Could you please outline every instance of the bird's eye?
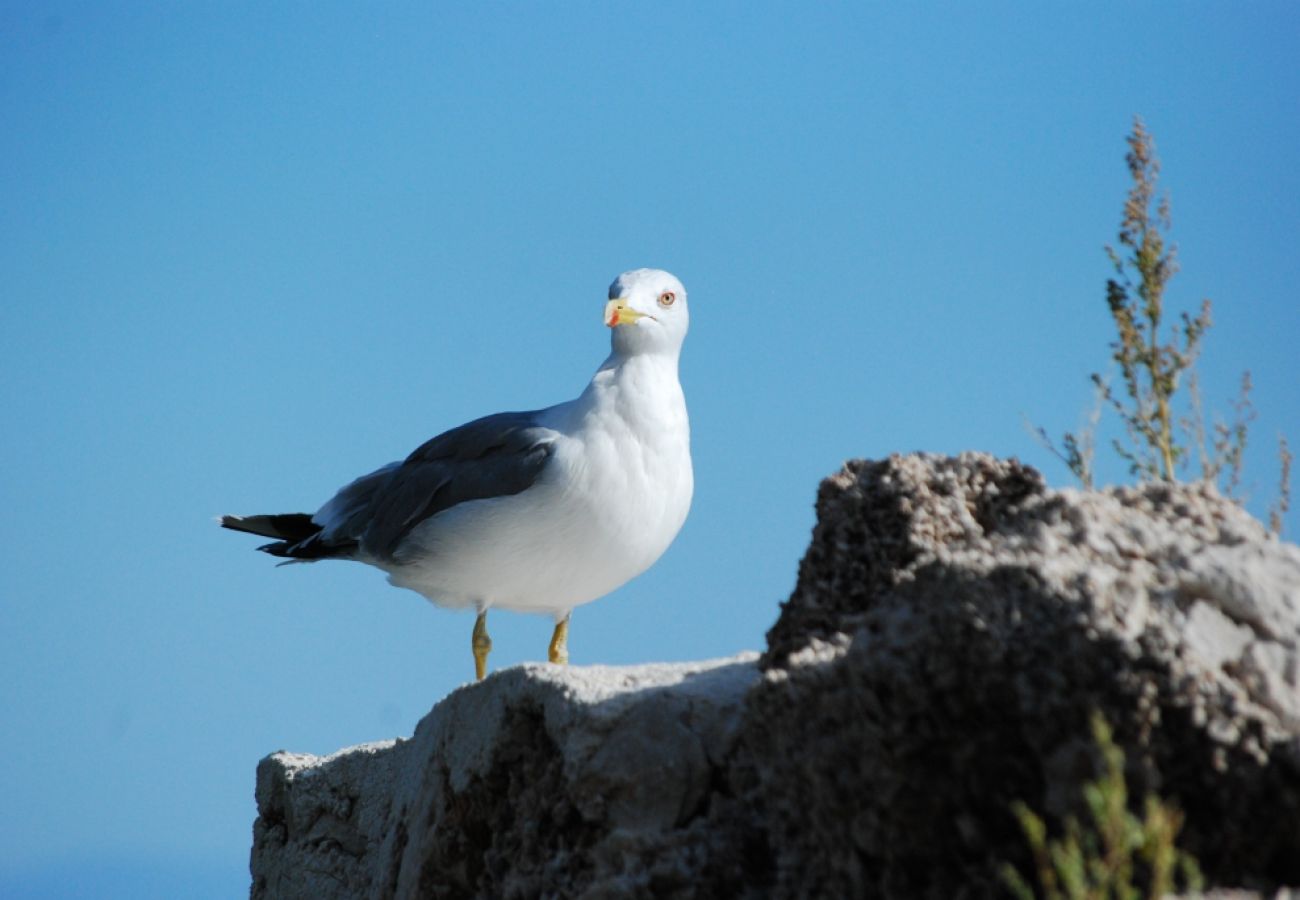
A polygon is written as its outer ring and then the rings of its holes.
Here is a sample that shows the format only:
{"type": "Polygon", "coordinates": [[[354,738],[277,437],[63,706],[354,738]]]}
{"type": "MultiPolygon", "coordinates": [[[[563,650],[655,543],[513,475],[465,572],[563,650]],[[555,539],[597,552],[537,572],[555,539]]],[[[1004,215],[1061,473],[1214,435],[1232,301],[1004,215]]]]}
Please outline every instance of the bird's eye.
{"type": "Polygon", "coordinates": [[[669,307],[675,302],[676,298],[674,292],[663,292],[658,298],[658,304],[662,307],[669,307]]]}

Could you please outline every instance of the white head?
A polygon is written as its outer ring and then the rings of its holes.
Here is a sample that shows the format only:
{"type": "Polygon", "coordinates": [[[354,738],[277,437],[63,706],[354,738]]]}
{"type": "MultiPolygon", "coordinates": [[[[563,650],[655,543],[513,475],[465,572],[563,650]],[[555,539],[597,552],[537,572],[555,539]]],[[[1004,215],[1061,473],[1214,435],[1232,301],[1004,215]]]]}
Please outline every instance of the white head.
{"type": "Polygon", "coordinates": [[[612,345],[615,352],[624,356],[642,353],[664,353],[677,356],[689,326],[689,316],[686,291],[679,280],[670,273],[661,270],[644,268],[623,273],[610,285],[608,302],[605,308],[605,323],[613,330],[612,345]]]}

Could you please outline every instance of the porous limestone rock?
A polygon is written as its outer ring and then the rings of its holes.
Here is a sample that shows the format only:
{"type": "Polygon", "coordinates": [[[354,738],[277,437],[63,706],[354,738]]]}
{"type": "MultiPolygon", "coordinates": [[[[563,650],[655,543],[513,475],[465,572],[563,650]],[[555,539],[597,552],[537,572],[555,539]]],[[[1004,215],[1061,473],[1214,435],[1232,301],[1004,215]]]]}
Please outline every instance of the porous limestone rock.
{"type": "Polygon", "coordinates": [[[820,486],[816,529],[794,591],[769,635],[764,682],[748,696],[741,763],[754,766],[748,780],[775,858],[769,891],[782,896],[963,897],[997,894],[997,860],[1027,862],[1024,841],[1008,809],[1017,798],[1056,817],[1080,813],[1080,785],[1099,771],[1088,723],[1093,709],[1107,717],[1124,749],[1135,796],[1149,790],[1173,800],[1188,816],[1182,839],[1217,884],[1300,883],[1300,679],[1300,548],[1271,538],[1257,521],[1205,485],[1152,484],[1093,492],[1047,490],[1037,472],[1012,460],[965,453],[958,458],[918,455],[852,462],[820,486]]]}
{"type": "Polygon", "coordinates": [[[685,890],[686,880],[708,867],[712,838],[701,827],[716,799],[715,783],[733,746],[745,692],[758,678],[755,653],[731,659],[691,664],[569,668],[532,664],[508,669],[447,696],[418,726],[412,739],[368,744],[324,757],[278,752],[259,764],[252,865],[254,898],[456,897],[647,896],[685,890]]]}
{"type": "Polygon", "coordinates": [[[1107,717],[1125,751],[1133,797],[1150,790],[1170,799],[1187,815],[1181,843],[1198,856],[1213,884],[1264,889],[1300,881],[1300,549],[1269,536],[1260,524],[1207,486],[1157,484],[1092,492],[1046,489],[1037,471],[983,454],[915,455],[851,462],[821,485],[813,539],[763,655],[699,664],[611,668],[517,667],[451,694],[423,720],[410,740],[366,745],[323,758],[277,753],[259,765],[253,867],[255,897],[799,897],[968,898],[1001,896],[997,865],[1029,862],[1010,804],[1021,799],[1056,822],[1080,811],[1080,787],[1100,770],[1088,723],[1094,710],[1107,717]]]}

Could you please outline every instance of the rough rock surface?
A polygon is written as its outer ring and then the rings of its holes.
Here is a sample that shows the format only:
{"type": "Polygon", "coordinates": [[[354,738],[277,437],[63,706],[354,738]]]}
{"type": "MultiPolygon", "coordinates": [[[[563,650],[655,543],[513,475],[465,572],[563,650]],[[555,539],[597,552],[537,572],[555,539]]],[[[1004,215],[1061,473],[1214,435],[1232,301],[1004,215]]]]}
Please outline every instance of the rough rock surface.
{"type": "Polygon", "coordinates": [[[1215,884],[1300,883],[1300,548],[1274,540],[1257,521],[1204,486],[1151,485],[1086,493],[1047,490],[1034,469],[976,453],[954,458],[911,456],[852,463],[820,486],[817,525],[796,586],[769,638],[764,681],[747,699],[744,748],[775,860],[773,891],[781,895],[982,896],[996,891],[995,859],[1024,860],[1023,841],[1007,809],[1015,798],[1058,816],[1078,811],[1079,785],[1098,770],[1087,727],[1091,709],[1103,712],[1125,748],[1135,795],[1150,789],[1174,800],[1188,816],[1183,838],[1215,884]]]}
{"type": "Polygon", "coordinates": [[[762,658],[628,669],[524,667],[504,671],[441,702],[407,741],[367,745],[324,758],[275,753],[259,765],[253,868],[255,897],[852,896],[960,898],[998,896],[997,861],[1025,862],[1025,846],[1008,809],[1017,798],[1057,818],[1078,811],[1080,785],[1098,771],[1087,725],[1093,709],[1105,714],[1126,752],[1134,797],[1150,789],[1175,801],[1188,817],[1182,838],[1215,884],[1266,888],[1300,883],[1300,548],[1271,539],[1259,523],[1203,486],[1152,485],[1087,493],[1047,490],[1035,470],[977,453],[954,458],[920,455],[851,462],[821,485],[814,537],[762,658]]]}
{"type": "Polygon", "coordinates": [[[253,898],[447,897],[648,896],[687,891],[687,878],[725,861],[704,825],[719,799],[715,785],[735,742],[744,694],[757,681],[756,653],[732,659],[690,664],[561,669],[537,664],[512,668],[449,695],[419,724],[412,739],[368,744],[325,757],[278,752],[260,762],[257,782],[258,818],[254,825],[253,898]]]}

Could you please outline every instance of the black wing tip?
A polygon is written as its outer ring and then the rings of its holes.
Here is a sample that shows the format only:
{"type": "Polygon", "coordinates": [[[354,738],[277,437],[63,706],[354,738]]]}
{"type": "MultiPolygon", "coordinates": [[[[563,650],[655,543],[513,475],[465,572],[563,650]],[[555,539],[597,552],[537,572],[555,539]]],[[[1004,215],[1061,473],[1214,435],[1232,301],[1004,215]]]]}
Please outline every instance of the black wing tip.
{"type": "Polygon", "coordinates": [[[258,550],[273,556],[293,561],[310,561],[327,558],[352,558],[357,546],[355,541],[335,543],[322,540],[320,534],[321,528],[307,513],[244,516],[224,515],[217,520],[222,527],[232,530],[277,539],[271,542],[258,546],[258,550]]]}
{"type": "Polygon", "coordinates": [[[260,545],[256,549],[261,552],[280,557],[288,557],[292,544],[286,541],[279,541],[260,545]]]}
{"type": "Polygon", "coordinates": [[[273,556],[291,561],[308,562],[324,559],[352,559],[358,543],[353,541],[337,544],[327,544],[315,534],[303,540],[297,542],[286,540],[274,542],[258,546],[258,550],[273,556]]]}
{"type": "Polygon", "coordinates": [[[267,534],[265,528],[259,521],[266,517],[255,516],[221,515],[217,521],[222,528],[238,532],[266,536],[276,536],[267,534]]]}
{"type": "Polygon", "coordinates": [[[315,535],[321,530],[321,526],[313,521],[311,515],[303,513],[255,515],[250,516],[222,515],[219,520],[221,526],[228,529],[283,540],[292,543],[305,540],[315,535]]]}

